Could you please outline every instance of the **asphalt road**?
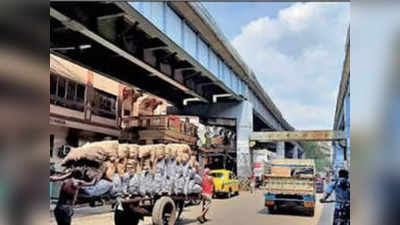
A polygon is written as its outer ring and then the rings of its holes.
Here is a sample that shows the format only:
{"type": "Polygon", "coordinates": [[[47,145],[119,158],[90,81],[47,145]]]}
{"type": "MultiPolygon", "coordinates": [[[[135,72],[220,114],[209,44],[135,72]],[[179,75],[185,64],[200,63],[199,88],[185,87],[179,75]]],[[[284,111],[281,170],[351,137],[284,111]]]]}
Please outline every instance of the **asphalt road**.
{"type": "MultiPolygon", "coordinates": [[[[290,209],[282,210],[280,213],[271,215],[264,206],[263,191],[258,191],[254,195],[247,192],[241,192],[240,196],[237,196],[230,199],[214,199],[212,206],[208,215],[209,221],[204,224],[210,225],[245,225],[249,224],[254,225],[318,225],[323,209],[323,207],[318,201],[316,206],[315,217],[306,216],[301,209],[290,209]]],[[[72,223],[74,225],[113,225],[113,215],[108,205],[107,207],[85,208],[77,209],[72,223]]],[[[197,217],[201,210],[200,206],[191,206],[184,209],[181,220],[176,225],[192,225],[199,224],[195,218],[197,217]]],[[[139,225],[152,225],[151,218],[146,218],[145,221],[141,221],[139,225]]],[[[50,224],[55,225],[54,218],[52,218],[50,224]]]]}

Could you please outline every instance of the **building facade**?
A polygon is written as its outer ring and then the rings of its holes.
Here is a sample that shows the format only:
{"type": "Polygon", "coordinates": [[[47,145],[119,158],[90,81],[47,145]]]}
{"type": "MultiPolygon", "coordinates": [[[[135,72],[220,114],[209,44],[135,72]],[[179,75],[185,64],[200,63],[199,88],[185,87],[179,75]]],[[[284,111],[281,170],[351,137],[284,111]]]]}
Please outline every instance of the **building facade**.
{"type": "Polygon", "coordinates": [[[49,118],[50,140],[50,162],[55,163],[64,157],[69,151],[71,147],[77,147],[89,142],[98,141],[108,139],[118,139],[121,134],[121,118],[128,117],[153,114],[156,115],[166,114],[167,102],[164,100],[144,93],[137,89],[129,87],[124,84],[108,78],[56,55],[50,54],[50,101],[49,118]]]}

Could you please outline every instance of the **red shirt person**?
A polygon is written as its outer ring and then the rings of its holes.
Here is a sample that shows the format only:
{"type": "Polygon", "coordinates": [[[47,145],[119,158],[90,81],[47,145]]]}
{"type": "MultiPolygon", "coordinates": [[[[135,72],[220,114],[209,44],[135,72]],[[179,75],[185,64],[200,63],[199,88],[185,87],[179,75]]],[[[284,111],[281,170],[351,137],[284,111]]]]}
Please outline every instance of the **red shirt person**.
{"type": "Polygon", "coordinates": [[[196,219],[201,223],[203,223],[208,220],[205,217],[205,216],[209,209],[211,205],[212,200],[212,196],[214,188],[214,185],[212,176],[210,176],[210,169],[208,168],[206,168],[203,173],[202,182],[202,189],[203,187],[202,195],[202,201],[203,203],[202,208],[202,212],[200,216],[196,219]]]}

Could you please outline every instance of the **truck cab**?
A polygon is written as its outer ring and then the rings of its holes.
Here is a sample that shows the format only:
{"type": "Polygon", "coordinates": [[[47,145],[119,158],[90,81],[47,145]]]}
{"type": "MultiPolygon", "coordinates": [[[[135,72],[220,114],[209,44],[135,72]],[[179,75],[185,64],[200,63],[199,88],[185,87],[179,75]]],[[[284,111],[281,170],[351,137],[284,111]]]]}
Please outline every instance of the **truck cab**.
{"type": "Polygon", "coordinates": [[[232,171],[227,170],[223,169],[220,169],[216,170],[211,170],[210,174],[213,178],[214,186],[213,197],[215,197],[223,195],[229,198],[234,194],[239,194],[239,182],[238,180],[232,171]]]}

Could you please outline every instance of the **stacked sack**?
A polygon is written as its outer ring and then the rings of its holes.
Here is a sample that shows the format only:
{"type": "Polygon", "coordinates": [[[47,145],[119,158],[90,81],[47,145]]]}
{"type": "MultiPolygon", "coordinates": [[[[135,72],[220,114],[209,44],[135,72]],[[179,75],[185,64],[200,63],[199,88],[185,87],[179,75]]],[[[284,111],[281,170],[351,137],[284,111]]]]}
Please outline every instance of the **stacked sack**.
{"type": "Polygon", "coordinates": [[[201,167],[192,154],[190,147],[185,144],[156,144],[152,145],[120,144],[116,141],[104,141],[87,144],[79,148],[72,149],[63,161],[63,165],[69,168],[76,169],[80,169],[84,168],[86,174],[93,174],[88,178],[101,177],[93,187],[83,188],[83,193],[87,196],[97,196],[106,192],[115,197],[132,195],[151,196],[165,194],[187,195],[192,194],[201,193],[202,189],[202,179],[199,173],[201,167]]]}

